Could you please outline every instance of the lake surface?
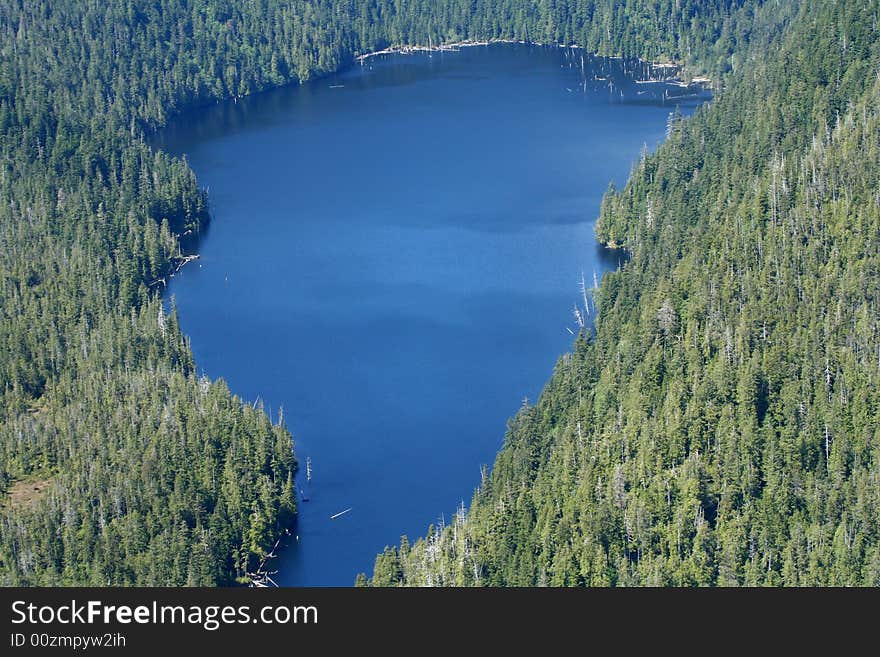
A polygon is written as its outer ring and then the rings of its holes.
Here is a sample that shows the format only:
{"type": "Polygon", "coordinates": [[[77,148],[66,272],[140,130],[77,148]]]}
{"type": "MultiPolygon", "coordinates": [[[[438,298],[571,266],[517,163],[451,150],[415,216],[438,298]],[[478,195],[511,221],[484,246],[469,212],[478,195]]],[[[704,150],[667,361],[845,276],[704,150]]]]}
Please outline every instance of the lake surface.
{"type": "Polygon", "coordinates": [[[645,143],[651,150],[663,139],[673,103],[663,97],[682,90],[663,84],[635,84],[624,61],[584,58],[579,50],[495,44],[442,53],[379,56],[333,77],[203,109],[181,116],[158,137],[158,146],[186,157],[210,195],[212,223],[197,245],[202,259],[183,268],[170,285],[201,372],[226,379],[234,392],[250,400],[261,399],[275,419],[282,405],[301,465],[312,458],[311,501],[300,503],[297,535],[275,564],[281,585],[351,585],[359,571],[370,572],[376,554],[405,534],[416,538],[443,514],[448,519],[461,501],[469,503],[483,463],[490,465],[503,440],[506,422],[526,397],[535,400],[558,358],[571,347],[582,271],[590,283],[618,261],[595,244],[593,223],[610,179],[622,185],[645,143]]]}

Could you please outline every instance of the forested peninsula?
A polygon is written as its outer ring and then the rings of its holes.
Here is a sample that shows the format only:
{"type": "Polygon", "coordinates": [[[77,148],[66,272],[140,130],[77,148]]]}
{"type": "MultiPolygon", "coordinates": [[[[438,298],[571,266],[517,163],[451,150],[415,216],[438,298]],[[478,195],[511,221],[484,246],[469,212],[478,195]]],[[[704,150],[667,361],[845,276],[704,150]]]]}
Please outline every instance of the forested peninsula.
{"type": "Polygon", "coordinates": [[[148,135],[184,110],[333,72],[354,63],[356,56],[395,46],[501,39],[578,45],[598,54],[677,62],[722,82],[723,92],[690,120],[673,120],[666,145],[640,161],[623,191],[608,190],[597,237],[629,252],[629,262],[600,285],[595,333],[582,333],[534,406],[526,406],[510,422],[505,445],[467,510],[414,543],[386,549],[367,584],[671,584],[880,584],[880,472],[877,461],[878,291],[878,3],[655,0],[292,0],[239,3],[228,0],[9,0],[0,9],[0,583],[6,585],[213,585],[243,582],[296,516],[292,435],[257,404],[237,398],[222,382],[201,378],[174,311],[162,309],[164,283],[186,255],[180,236],[199,232],[209,219],[209,201],[186,162],[150,148],[148,135]]]}

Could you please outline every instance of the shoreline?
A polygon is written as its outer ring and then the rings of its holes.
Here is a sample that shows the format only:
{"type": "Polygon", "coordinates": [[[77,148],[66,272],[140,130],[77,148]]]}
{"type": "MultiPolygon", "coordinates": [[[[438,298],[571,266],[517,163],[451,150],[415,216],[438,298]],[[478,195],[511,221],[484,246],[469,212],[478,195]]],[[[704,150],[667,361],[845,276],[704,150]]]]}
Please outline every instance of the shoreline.
{"type": "MultiPolygon", "coordinates": [[[[484,41],[472,41],[468,40],[449,43],[440,44],[436,46],[432,45],[393,46],[380,50],[361,54],[354,57],[355,62],[362,63],[366,60],[373,57],[382,55],[405,54],[411,54],[419,52],[443,52],[445,51],[454,52],[461,48],[483,46],[499,43],[516,44],[526,45],[528,43],[522,40],[504,39],[495,39],[484,41]]],[[[542,44],[531,44],[534,45],[544,45],[542,44]]]]}
{"type": "MultiPolygon", "coordinates": [[[[619,55],[602,55],[591,53],[581,46],[576,44],[549,43],[533,42],[515,39],[491,39],[480,41],[465,40],[435,45],[415,45],[395,46],[356,55],[347,63],[341,63],[336,70],[321,74],[307,80],[291,81],[241,96],[232,95],[224,98],[217,98],[186,109],[187,112],[211,104],[237,102],[238,98],[269,92],[284,86],[301,86],[306,83],[328,78],[375,57],[383,55],[402,55],[439,52],[456,52],[461,49],[498,44],[525,45],[581,51],[591,57],[612,60],[628,59],[646,66],[652,71],[669,71],[673,76],[656,82],[684,82],[674,75],[684,69],[681,65],[673,62],[654,62],[638,57],[626,58],[619,55]]],[[[273,578],[284,566],[283,554],[299,543],[299,536],[295,536],[295,529],[300,517],[300,507],[298,503],[293,522],[291,526],[280,531],[271,549],[259,562],[254,572],[245,572],[236,583],[238,587],[269,588],[279,587],[273,578]],[[274,559],[278,560],[270,571],[269,563],[274,559]]],[[[165,298],[171,280],[185,265],[200,258],[200,253],[182,253],[170,259],[171,268],[168,274],[148,284],[151,288],[160,284],[164,288],[159,294],[165,298]]],[[[604,245],[607,250],[627,253],[625,245],[609,242],[604,245]]],[[[169,125],[170,119],[165,124],[154,129],[154,135],[169,125]]],[[[187,232],[175,233],[178,240],[187,237],[187,232]]],[[[162,149],[153,143],[152,148],[162,149]]],[[[294,476],[300,475],[298,467],[294,476]]]]}
{"type": "MultiPolygon", "coordinates": [[[[481,41],[466,40],[434,45],[414,45],[390,46],[384,49],[360,54],[355,56],[353,61],[362,65],[368,59],[383,55],[405,55],[419,53],[446,52],[456,52],[463,48],[504,44],[530,45],[544,47],[553,47],[561,49],[584,50],[582,46],[575,44],[533,42],[515,39],[490,39],[481,41]]],[[[686,81],[679,75],[684,69],[684,64],[669,61],[665,62],[647,60],[640,57],[634,57],[631,59],[659,71],[670,71],[674,73],[658,79],[652,79],[636,82],[662,82],[687,87],[692,85],[707,86],[712,84],[713,80],[704,74],[691,77],[690,81],[686,81]]],[[[592,57],[618,60],[626,58],[620,55],[600,55],[596,53],[589,53],[592,57]]]]}

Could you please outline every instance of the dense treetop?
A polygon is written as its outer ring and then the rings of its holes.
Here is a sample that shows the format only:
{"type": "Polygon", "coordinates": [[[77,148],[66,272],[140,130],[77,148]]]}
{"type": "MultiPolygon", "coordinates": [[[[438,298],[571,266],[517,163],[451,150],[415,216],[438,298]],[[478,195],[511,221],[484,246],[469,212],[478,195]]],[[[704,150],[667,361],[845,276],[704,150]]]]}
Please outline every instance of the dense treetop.
{"type": "Polygon", "coordinates": [[[337,70],[361,53],[389,46],[483,38],[576,43],[601,54],[677,60],[724,81],[725,90],[709,109],[671,125],[668,144],[638,164],[625,190],[607,195],[600,223],[601,239],[628,249],[631,262],[601,284],[596,335],[583,335],[559,365],[542,398],[511,421],[506,445],[466,514],[414,544],[391,548],[378,561],[373,583],[880,583],[876,376],[880,361],[877,331],[877,3],[654,0],[322,0],[236,3],[229,0],[11,0],[0,5],[0,494],[0,584],[208,584],[232,582],[254,566],[294,516],[294,462],[288,430],[217,382],[201,379],[174,312],[159,303],[164,283],[182,260],[180,236],[208,221],[208,201],[185,162],[150,149],[143,138],[180,110],[337,70]]]}
{"type": "Polygon", "coordinates": [[[724,79],[724,93],[689,120],[673,119],[667,143],[637,164],[625,189],[606,194],[598,227],[600,240],[628,250],[631,259],[620,271],[607,275],[595,296],[599,309],[594,335],[582,335],[561,361],[536,406],[524,407],[510,423],[504,447],[469,508],[412,545],[406,540],[378,557],[371,584],[560,585],[880,585],[880,325],[880,258],[880,92],[876,2],[775,3],[748,16],[750,41],[724,79]]]}

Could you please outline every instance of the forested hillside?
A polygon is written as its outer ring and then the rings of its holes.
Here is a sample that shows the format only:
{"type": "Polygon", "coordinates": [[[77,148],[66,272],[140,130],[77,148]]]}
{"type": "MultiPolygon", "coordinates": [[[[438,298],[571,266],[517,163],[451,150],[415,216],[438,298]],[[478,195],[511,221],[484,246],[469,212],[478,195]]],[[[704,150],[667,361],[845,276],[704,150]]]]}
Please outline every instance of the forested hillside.
{"type": "Polygon", "coordinates": [[[296,512],[290,481],[295,467],[289,432],[218,383],[201,379],[173,312],[163,313],[159,301],[166,279],[182,261],[179,237],[208,221],[208,202],[186,163],[149,149],[144,137],[183,109],[326,73],[352,63],[354,55],[389,46],[479,38],[577,43],[602,54],[674,59],[723,79],[728,88],[711,109],[673,127],[669,144],[639,166],[626,190],[605,202],[601,236],[632,251],[631,263],[602,284],[596,338],[581,337],[536,407],[524,409],[511,424],[507,444],[466,520],[379,560],[374,583],[570,583],[792,581],[839,577],[860,583],[877,580],[877,478],[873,384],[878,358],[874,318],[873,201],[873,94],[876,3],[810,3],[794,21],[793,1],[762,10],[759,2],[674,0],[289,0],[240,3],[229,0],[8,0],[0,8],[0,584],[229,584],[255,564],[296,512]]]}
{"type": "Polygon", "coordinates": [[[598,228],[599,240],[626,249],[632,257],[620,271],[606,276],[596,295],[599,313],[594,336],[583,336],[560,362],[537,405],[523,408],[511,422],[503,449],[468,511],[414,543],[389,548],[377,559],[372,585],[880,585],[880,335],[877,312],[880,307],[880,44],[877,33],[878,2],[783,2],[753,13],[752,43],[724,79],[724,93],[691,119],[673,123],[667,143],[637,164],[625,189],[606,195],[598,228]]]}

